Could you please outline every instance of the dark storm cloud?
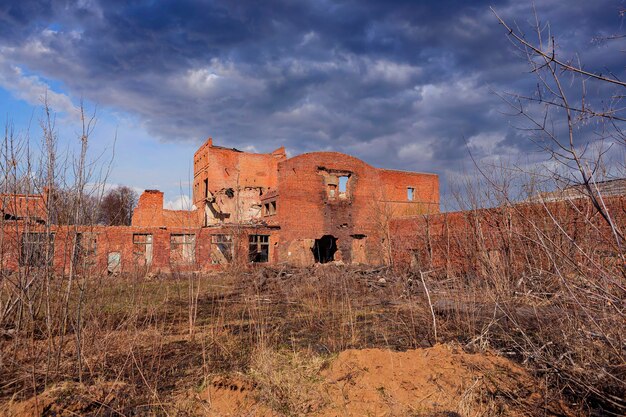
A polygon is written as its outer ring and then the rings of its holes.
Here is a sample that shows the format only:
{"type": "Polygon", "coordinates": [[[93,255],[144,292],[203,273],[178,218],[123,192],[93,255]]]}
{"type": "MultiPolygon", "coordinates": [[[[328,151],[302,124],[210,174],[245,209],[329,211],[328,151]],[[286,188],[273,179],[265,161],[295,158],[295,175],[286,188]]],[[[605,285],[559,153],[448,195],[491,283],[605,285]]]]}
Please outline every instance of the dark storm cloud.
{"type": "MultiPolygon", "coordinates": [[[[267,151],[284,143],[294,153],[324,149],[332,149],[352,153],[375,165],[418,170],[452,171],[467,157],[466,142],[480,154],[528,151],[532,145],[508,126],[501,101],[493,91],[531,91],[534,82],[523,60],[518,59],[488,7],[492,5],[505,17],[525,28],[533,16],[530,2],[442,1],[272,1],[67,1],[52,2],[36,1],[0,6],[0,33],[3,61],[63,83],[70,93],[138,116],[150,133],[164,140],[200,140],[212,135],[218,143],[267,151]]],[[[590,69],[607,70],[602,65],[623,72],[623,54],[607,54],[604,44],[591,42],[594,37],[620,31],[620,3],[579,1],[546,1],[537,6],[539,17],[550,21],[562,48],[588,59],[590,69]]]]}

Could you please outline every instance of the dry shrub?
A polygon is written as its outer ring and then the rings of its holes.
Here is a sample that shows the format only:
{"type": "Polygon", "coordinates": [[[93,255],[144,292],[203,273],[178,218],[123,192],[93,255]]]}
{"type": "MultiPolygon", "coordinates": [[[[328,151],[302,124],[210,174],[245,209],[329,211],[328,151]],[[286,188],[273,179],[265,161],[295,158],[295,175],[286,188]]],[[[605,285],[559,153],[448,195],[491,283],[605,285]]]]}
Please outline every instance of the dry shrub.
{"type": "Polygon", "coordinates": [[[256,392],[259,400],[267,404],[278,412],[288,416],[295,415],[302,415],[316,410],[322,407],[325,401],[321,391],[321,382],[320,371],[329,364],[327,358],[307,352],[279,350],[260,347],[253,354],[251,363],[250,374],[256,383],[256,392]]]}
{"type": "Polygon", "coordinates": [[[20,403],[7,402],[0,409],[0,416],[7,417],[18,415],[23,416],[47,415],[60,417],[87,416],[100,416],[104,417],[123,416],[128,411],[126,407],[130,405],[130,399],[138,400],[132,394],[132,388],[122,382],[112,382],[96,381],[88,387],[74,382],[68,382],[54,386],[30,400],[20,403]]]}
{"type": "Polygon", "coordinates": [[[227,329],[219,327],[210,330],[205,338],[203,348],[204,361],[208,372],[212,373],[237,370],[241,371],[246,369],[249,363],[250,353],[253,347],[248,344],[246,340],[239,336],[235,335],[227,329]]]}
{"type": "Polygon", "coordinates": [[[602,413],[623,413],[626,409],[626,378],[624,342],[626,295],[623,243],[614,239],[611,227],[623,230],[626,223],[623,196],[605,200],[607,210],[612,214],[612,225],[605,222],[587,198],[543,204],[520,204],[488,209],[446,214],[429,219],[430,235],[419,229],[413,243],[421,263],[420,271],[427,272],[441,340],[458,339],[471,349],[494,348],[522,362],[548,383],[550,399],[556,401],[564,396],[583,404],[584,408],[602,413]]]}

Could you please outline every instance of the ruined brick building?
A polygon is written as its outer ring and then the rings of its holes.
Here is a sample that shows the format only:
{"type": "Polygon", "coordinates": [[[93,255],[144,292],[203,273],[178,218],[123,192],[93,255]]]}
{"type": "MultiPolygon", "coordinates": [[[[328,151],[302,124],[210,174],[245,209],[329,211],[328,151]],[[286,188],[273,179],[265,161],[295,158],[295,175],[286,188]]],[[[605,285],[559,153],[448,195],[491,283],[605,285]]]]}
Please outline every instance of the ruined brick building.
{"type": "MultiPolygon", "coordinates": [[[[581,193],[546,194],[540,202],[531,201],[487,209],[439,214],[439,184],[437,175],[375,168],[352,156],[334,152],[312,152],[288,158],[283,147],[266,154],[255,154],[213,145],[211,138],[194,154],[193,208],[189,210],[165,210],[163,192],[148,189],[141,195],[130,226],[61,226],[49,223],[47,195],[0,195],[1,222],[0,265],[3,270],[14,271],[21,269],[49,267],[58,272],[133,273],[209,270],[229,265],[284,264],[303,266],[334,261],[346,264],[392,264],[396,266],[478,275],[506,270],[520,272],[528,258],[539,264],[548,264],[545,247],[535,243],[548,241],[558,253],[568,253],[580,243],[595,247],[602,258],[618,262],[610,238],[614,232],[581,193]]],[[[626,201],[621,181],[606,183],[605,209],[618,225],[624,225],[626,201]]]]}
{"type": "Polygon", "coordinates": [[[209,138],[194,154],[193,209],[189,210],[164,210],[163,192],[147,189],[140,197],[130,226],[59,226],[46,223],[42,196],[4,196],[5,219],[0,259],[3,268],[54,266],[54,270],[67,271],[70,265],[78,263],[80,267],[114,274],[136,270],[206,270],[234,263],[240,264],[283,263],[301,266],[334,261],[345,263],[388,264],[392,253],[388,226],[393,219],[404,216],[439,212],[439,184],[437,175],[375,168],[352,156],[335,152],[312,152],[288,158],[283,147],[263,155],[213,145],[209,138]],[[35,202],[29,216],[14,216],[10,213],[25,205],[25,201],[35,202]]]}
{"type": "Polygon", "coordinates": [[[225,245],[231,246],[235,240],[247,242],[247,259],[251,262],[289,263],[295,265],[308,265],[317,262],[341,261],[345,263],[380,264],[386,262],[387,225],[391,218],[408,215],[439,212],[439,185],[437,175],[375,168],[354,157],[336,152],[314,152],[287,158],[284,147],[267,154],[249,153],[213,145],[212,139],[208,139],[194,155],[193,211],[173,211],[163,209],[163,193],[156,191],[147,191],[141,196],[133,217],[133,226],[148,227],[182,227],[200,230],[210,237],[214,247],[210,251],[211,263],[224,263],[232,259],[232,254],[221,251],[225,245]]]}

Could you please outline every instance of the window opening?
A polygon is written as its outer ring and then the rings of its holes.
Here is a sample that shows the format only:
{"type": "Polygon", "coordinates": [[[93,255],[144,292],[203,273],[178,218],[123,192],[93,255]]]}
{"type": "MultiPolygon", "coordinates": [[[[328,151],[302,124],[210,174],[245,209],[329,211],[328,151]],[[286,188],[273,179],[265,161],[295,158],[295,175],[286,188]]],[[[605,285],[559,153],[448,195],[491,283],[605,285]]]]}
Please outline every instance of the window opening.
{"type": "Polygon", "coordinates": [[[80,232],[76,234],[76,248],[74,258],[74,262],[76,265],[83,264],[86,266],[88,264],[94,264],[97,251],[97,235],[94,233],[86,233],[80,232]]]}
{"type": "Polygon", "coordinates": [[[51,265],[54,255],[54,233],[28,232],[22,233],[22,240],[20,262],[21,266],[30,266],[39,267],[47,265],[51,265]]]}
{"type": "Polygon", "coordinates": [[[414,199],[414,193],[415,189],[411,187],[408,187],[407,190],[407,200],[409,201],[413,201],[414,199]]]}
{"type": "Polygon", "coordinates": [[[211,237],[212,247],[211,260],[213,264],[222,264],[231,263],[233,256],[233,240],[231,235],[218,234],[211,237]]]}
{"type": "Polygon", "coordinates": [[[345,194],[347,191],[347,185],[349,177],[347,176],[340,176],[339,179],[339,192],[345,194]]]}
{"type": "Polygon", "coordinates": [[[249,261],[255,263],[265,263],[269,261],[269,235],[249,235],[249,261]]]}
{"type": "Polygon", "coordinates": [[[170,240],[170,261],[172,264],[185,265],[195,264],[195,250],[196,238],[195,234],[172,234],[170,240]]]}
{"type": "Polygon", "coordinates": [[[107,271],[109,275],[116,275],[120,273],[121,269],[121,252],[110,252],[107,256],[107,271]]]}
{"type": "Polygon", "coordinates": [[[334,255],[338,249],[336,244],[337,238],[331,235],[324,235],[321,239],[316,239],[314,245],[312,249],[316,263],[326,263],[334,261],[334,255]]]}
{"type": "Polygon", "coordinates": [[[134,261],[137,266],[146,266],[150,265],[152,261],[153,247],[153,238],[152,234],[133,234],[133,253],[134,261]]]}

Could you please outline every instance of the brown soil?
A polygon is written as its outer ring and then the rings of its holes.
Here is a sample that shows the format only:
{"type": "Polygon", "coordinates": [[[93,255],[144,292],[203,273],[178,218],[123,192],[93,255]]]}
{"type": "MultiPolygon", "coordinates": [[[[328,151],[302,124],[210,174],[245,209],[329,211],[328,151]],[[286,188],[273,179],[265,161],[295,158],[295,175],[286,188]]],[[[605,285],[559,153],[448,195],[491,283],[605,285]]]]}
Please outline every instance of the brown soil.
{"type": "MultiPolygon", "coordinates": [[[[337,415],[346,416],[399,416],[403,415],[422,416],[460,416],[529,415],[543,406],[541,394],[537,392],[537,382],[524,370],[507,359],[488,354],[468,354],[447,345],[440,344],[431,348],[397,352],[379,349],[351,350],[342,352],[325,373],[327,391],[331,399],[329,408],[321,414],[325,416],[337,415]]],[[[567,414],[559,407],[546,414],[567,414]]]]}
{"type": "Polygon", "coordinates": [[[132,395],[130,388],[126,384],[118,382],[103,382],[87,387],[77,383],[64,383],[47,390],[41,394],[26,401],[14,403],[10,402],[0,409],[0,416],[4,417],[57,416],[61,417],[68,416],[116,416],[123,415],[122,406],[132,395]]]}
{"type": "MultiPolygon", "coordinates": [[[[320,417],[341,416],[421,416],[425,417],[524,416],[533,415],[574,416],[563,404],[545,404],[539,388],[540,384],[522,368],[507,359],[490,354],[468,354],[457,348],[442,344],[429,348],[398,352],[381,349],[347,350],[339,354],[321,373],[315,382],[321,394],[307,408],[308,414],[320,417]]],[[[49,390],[37,397],[20,403],[7,404],[0,413],[3,416],[71,416],[81,415],[100,416],[115,415],[125,401],[123,396],[132,396],[125,385],[118,383],[101,383],[96,386],[86,387],[76,384],[66,384],[49,390]]],[[[162,407],[164,412],[172,404],[175,411],[166,413],[172,415],[236,416],[264,416],[302,413],[276,412],[258,401],[259,388],[251,378],[239,373],[214,378],[205,389],[186,392],[162,407]]],[[[141,411],[134,407],[132,415],[142,415],[141,411]]]]}

